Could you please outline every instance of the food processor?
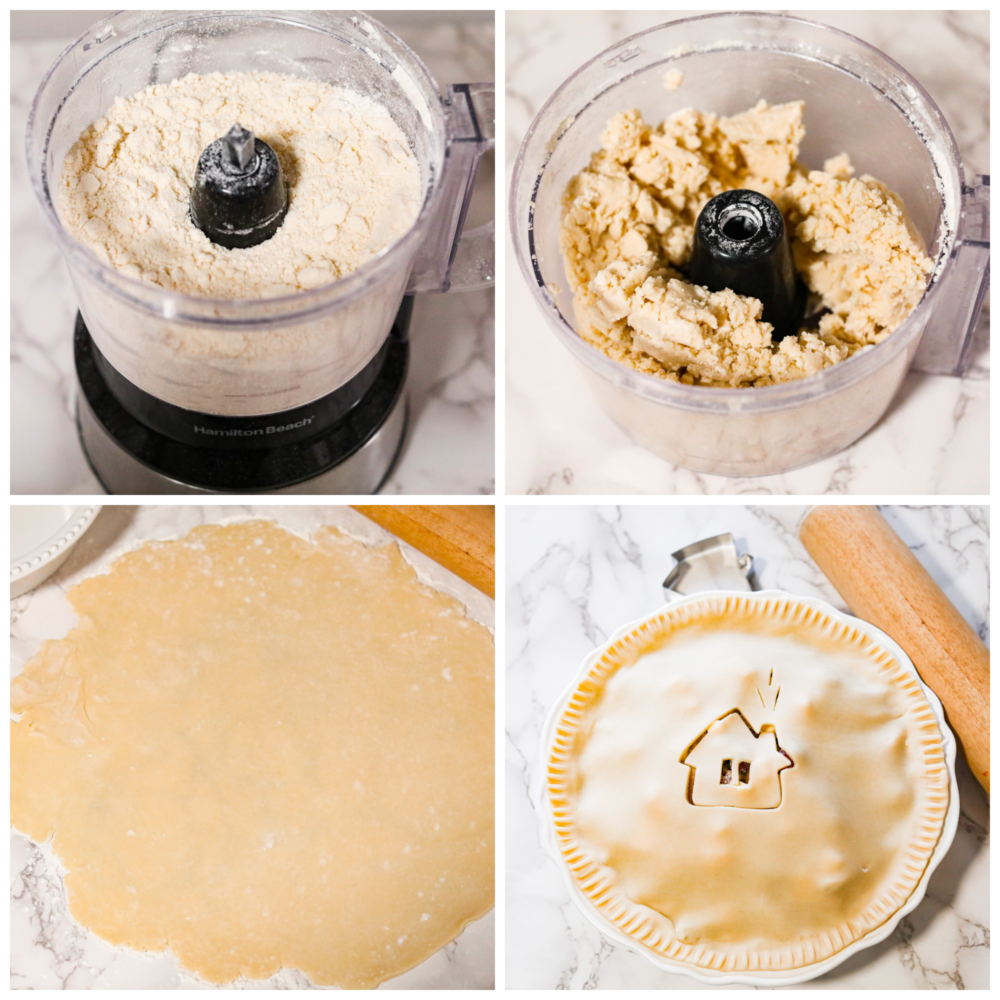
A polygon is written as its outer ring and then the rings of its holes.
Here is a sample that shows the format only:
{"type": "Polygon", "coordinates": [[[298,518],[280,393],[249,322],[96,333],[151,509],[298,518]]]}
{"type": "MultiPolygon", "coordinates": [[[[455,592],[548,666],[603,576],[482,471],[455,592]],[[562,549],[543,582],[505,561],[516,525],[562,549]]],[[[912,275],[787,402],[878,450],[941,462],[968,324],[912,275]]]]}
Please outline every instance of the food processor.
{"type": "Polygon", "coordinates": [[[766,475],[788,471],[837,453],[869,430],[885,413],[910,367],[922,372],[957,375],[963,371],[988,281],[989,177],[965,178],[952,132],[932,99],[905,70],[875,48],[834,28],[782,14],[712,14],[664,24],[625,39],[584,65],[555,92],[531,124],[515,162],[510,201],[510,226],[520,268],[549,326],[572,355],[600,406],[639,444],[665,460],[701,472],[730,476],[766,475]],[[587,165],[611,116],[635,107],[653,124],[688,106],[727,116],[747,110],[762,98],[771,104],[805,100],[805,136],[798,159],[809,168],[820,168],[826,159],[846,151],[860,174],[870,173],[900,195],[934,265],[924,296],[914,312],[884,341],[806,379],[756,388],[708,388],[660,379],[619,364],[576,334],[573,299],[559,246],[563,194],[569,181],[587,165]],[[664,86],[664,75],[673,69],[683,72],[683,84],[673,92],[664,86]]]}
{"type": "MultiPolygon", "coordinates": [[[[364,494],[376,492],[390,471],[405,434],[409,323],[415,294],[484,287],[493,283],[494,223],[462,232],[481,156],[494,145],[494,84],[457,84],[442,92],[419,57],[385,27],[362,12],[210,11],[118,12],[96,25],[67,49],[45,76],[33,103],[26,137],[31,182],[67,265],[79,300],[73,347],[78,378],[78,426],[85,453],[100,482],[112,493],[301,493],[364,494]],[[117,99],[188,74],[238,70],[283,73],[350,89],[383,105],[405,135],[420,171],[421,203],[415,223],[401,238],[334,283],[280,298],[228,300],[189,296],[134,279],[102,262],[65,232],[53,201],[69,146],[117,99]]],[[[250,139],[234,130],[231,140],[253,150],[250,139]]]]}

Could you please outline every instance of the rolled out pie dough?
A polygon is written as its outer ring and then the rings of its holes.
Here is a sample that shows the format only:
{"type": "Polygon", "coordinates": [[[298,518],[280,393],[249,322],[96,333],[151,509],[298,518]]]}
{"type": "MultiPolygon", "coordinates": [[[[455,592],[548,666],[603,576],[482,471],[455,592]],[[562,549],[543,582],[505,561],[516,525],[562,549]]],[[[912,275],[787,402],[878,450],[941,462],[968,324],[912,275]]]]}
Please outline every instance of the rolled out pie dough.
{"type": "Polygon", "coordinates": [[[147,543],[68,593],[80,623],[61,641],[47,642],[12,685],[11,812],[13,825],[63,859],[71,914],[110,943],[155,951],[170,947],[182,965],[214,983],[271,976],[283,966],[303,970],[315,983],[369,988],[420,963],[492,906],[494,879],[494,650],[489,632],[466,617],[460,604],[418,583],[395,543],[373,550],[328,527],[308,543],[268,522],[198,527],[180,541],[147,543]]]}

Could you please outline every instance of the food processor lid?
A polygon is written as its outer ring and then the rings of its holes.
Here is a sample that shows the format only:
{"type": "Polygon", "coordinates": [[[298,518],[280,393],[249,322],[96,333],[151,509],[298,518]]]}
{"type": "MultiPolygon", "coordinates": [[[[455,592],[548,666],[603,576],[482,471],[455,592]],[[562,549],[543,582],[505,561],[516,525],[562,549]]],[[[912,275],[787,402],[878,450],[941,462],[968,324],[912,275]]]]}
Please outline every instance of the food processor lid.
{"type": "MultiPolygon", "coordinates": [[[[926,90],[901,66],[877,47],[830,25],[791,15],[759,12],[722,12],[675,20],[637,32],[607,48],[582,65],[554,91],[529,126],[515,160],[509,203],[510,224],[520,269],[536,299],[575,358],[611,382],[627,382],[629,390],[651,400],[694,411],[720,404],[706,397],[705,388],[672,382],[628,368],[600,353],[580,337],[573,325],[563,314],[542,273],[534,237],[534,210],[548,163],[580,113],[607,89],[587,96],[582,108],[578,100],[571,111],[563,96],[592,68],[622,66],[618,83],[649,66],[634,69],[632,61],[641,52],[640,43],[649,34],[702,22],[713,24],[712,42],[701,45],[683,44],[661,55],[657,67],[696,54],[743,49],[766,52],[766,47],[728,39],[720,26],[725,23],[779,22],[783,24],[797,24],[842,38],[872,53],[905,88],[914,103],[919,101],[937,132],[934,142],[895,101],[897,107],[927,150],[934,167],[941,206],[938,222],[939,245],[934,268],[921,300],[903,323],[885,340],[807,378],[769,386],[724,389],[725,399],[736,409],[753,399],[757,411],[790,408],[819,393],[840,390],[868,376],[871,355],[885,359],[900,351],[928,321],[928,314],[943,296],[940,289],[956,268],[956,246],[963,236],[963,194],[969,193],[955,138],[942,112],[926,90]],[[524,177],[527,157],[541,146],[540,165],[533,177],[524,177]]],[[[807,51],[788,48],[782,52],[817,60],[815,47],[807,51]]],[[[838,62],[832,64],[874,87],[854,68],[838,62]]],[[[972,318],[973,323],[986,286],[982,286],[972,318]]],[[[982,230],[973,225],[972,239],[982,230]]]]}

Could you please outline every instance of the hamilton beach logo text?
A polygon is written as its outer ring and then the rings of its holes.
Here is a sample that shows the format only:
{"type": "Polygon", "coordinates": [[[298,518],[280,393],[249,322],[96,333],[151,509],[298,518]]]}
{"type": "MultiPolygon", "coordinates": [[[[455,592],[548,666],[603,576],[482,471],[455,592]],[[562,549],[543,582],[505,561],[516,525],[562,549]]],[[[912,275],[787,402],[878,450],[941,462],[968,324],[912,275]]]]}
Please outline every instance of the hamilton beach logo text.
{"type": "Polygon", "coordinates": [[[208,436],[237,437],[264,436],[298,429],[308,426],[315,420],[315,416],[310,416],[296,422],[282,425],[250,429],[214,429],[195,425],[193,429],[195,433],[202,434],[208,436]]]}

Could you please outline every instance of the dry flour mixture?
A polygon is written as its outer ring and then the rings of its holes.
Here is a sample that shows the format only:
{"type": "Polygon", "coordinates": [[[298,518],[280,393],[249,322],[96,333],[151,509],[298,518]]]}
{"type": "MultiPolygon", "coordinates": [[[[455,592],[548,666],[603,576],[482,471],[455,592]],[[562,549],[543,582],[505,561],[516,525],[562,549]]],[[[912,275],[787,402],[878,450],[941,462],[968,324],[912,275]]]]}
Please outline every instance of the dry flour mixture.
{"type": "Polygon", "coordinates": [[[383,106],[357,93],[314,80],[267,72],[218,72],[206,75],[191,74],[166,84],[154,85],[127,99],[117,98],[107,113],[85,130],[64,159],[58,203],[62,220],[70,234],[109,264],[128,275],[184,294],[231,299],[252,299],[284,296],[327,284],[351,272],[399,238],[413,225],[420,207],[420,171],[403,133],[383,106]],[[248,249],[227,249],[216,245],[190,221],[189,200],[200,152],[237,122],[268,143],[278,156],[289,192],[289,210],[284,222],[272,239],[248,249]]]}
{"type": "Polygon", "coordinates": [[[903,322],[921,298],[932,266],[898,196],[870,175],[857,178],[846,154],[827,161],[823,170],[809,171],[796,160],[804,134],[802,100],[772,107],[761,101],[752,110],[727,118],[686,108],[653,128],[634,110],[613,116],[588,167],[570,181],[564,196],[561,242],[581,336],[619,362],[660,378],[707,386],[753,387],[810,376],[884,339],[903,322]],[[826,311],[815,327],[773,343],[771,324],[763,321],[760,301],[728,290],[714,292],[686,281],[683,271],[691,258],[696,218],[708,201],[722,191],[750,188],[772,199],[785,216],[797,271],[826,311]]]}

